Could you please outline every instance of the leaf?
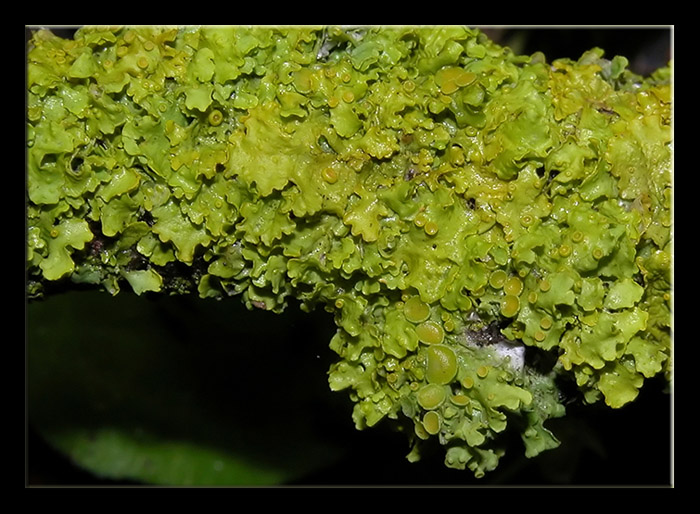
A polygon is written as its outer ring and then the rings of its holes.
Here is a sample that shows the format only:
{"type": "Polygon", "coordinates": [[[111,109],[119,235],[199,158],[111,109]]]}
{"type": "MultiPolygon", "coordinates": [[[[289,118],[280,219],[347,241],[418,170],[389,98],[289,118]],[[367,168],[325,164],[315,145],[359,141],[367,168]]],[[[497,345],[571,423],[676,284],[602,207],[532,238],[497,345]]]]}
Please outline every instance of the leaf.
{"type": "Polygon", "coordinates": [[[170,298],[153,301],[125,293],[112,297],[104,293],[84,292],[59,296],[28,306],[28,408],[30,425],[52,445],[79,465],[101,477],[166,485],[270,485],[288,482],[334,462],[343,453],[324,429],[330,412],[324,394],[330,395],[324,373],[326,364],[311,356],[316,338],[323,349],[330,336],[309,331],[314,322],[297,326],[307,340],[302,348],[283,327],[296,322],[269,323],[269,316],[281,316],[259,311],[248,313],[237,299],[221,302],[170,298]]]}

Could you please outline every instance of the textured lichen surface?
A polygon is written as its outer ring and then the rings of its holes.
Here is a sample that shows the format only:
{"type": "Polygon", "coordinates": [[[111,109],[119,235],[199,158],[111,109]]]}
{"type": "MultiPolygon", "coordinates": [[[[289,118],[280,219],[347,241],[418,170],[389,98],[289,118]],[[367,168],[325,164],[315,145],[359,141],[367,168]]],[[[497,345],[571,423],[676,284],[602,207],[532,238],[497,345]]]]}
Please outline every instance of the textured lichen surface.
{"type": "Polygon", "coordinates": [[[278,312],[297,298],[303,309],[324,308],[333,316],[338,329],[329,346],[339,357],[328,373],[331,389],[347,391],[354,404],[353,419],[359,429],[390,419],[405,430],[411,445],[409,460],[419,460],[423,445],[435,440],[445,447],[445,465],[482,475],[495,468],[506,447],[504,434],[519,431],[528,458],[559,445],[546,420],[565,415],[561,387],[576,388],[580,401],[618,408],[634,400],[647,378],[671,374],[672,145],[670,72],[667,67],[644,79],[628,71],[624,57],[605,59],[597,48],[574,60],[547,61],[543,55],[521,56],[493,43],[477,30],[457,27],[332,28],[328,27],[104,27],[80,29],[70,41],[39,29],[29,44],[27,78],[27,272],[30,298],[49,293],[51,284],[88,284],[115,294],[126,287],[137,293],[196,294],[278,312]]]}

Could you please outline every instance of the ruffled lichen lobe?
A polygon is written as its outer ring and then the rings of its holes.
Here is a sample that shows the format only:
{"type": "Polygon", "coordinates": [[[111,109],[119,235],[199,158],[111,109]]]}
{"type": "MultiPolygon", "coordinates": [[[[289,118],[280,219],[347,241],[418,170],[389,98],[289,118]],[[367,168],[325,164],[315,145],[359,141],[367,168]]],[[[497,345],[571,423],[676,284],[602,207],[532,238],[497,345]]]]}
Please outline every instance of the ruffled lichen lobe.
{"type": "Polygon", "coordinates": [[[519,429],[528,458],[559,444],[545,421],[565,414],[557,384],[564,376],[576,383],[584,401],[620,407],[634,400],[646,379],[671,372],[672,150],[670,73],[667,67],[644,79],[627,70],[624,58],[605,59],[597,48],[577,59],[547,63],[542,55],[521,56],[491,42],[479,30],[457,27],[324,28],[218,27],[81,28],[70,41],[41,29],[34,34],[28,53],[27,94],[28,241],[27,264],[30,296],[38,296],[51,281],[91,284],[115,294],[126,285],[138,293],[194,293],[205,298],[239,297],[249,306],[280,312],[293,297],[307,310],[321,305],[333,315],[338,330],[329,345],[339,358],[329,371],[330,388],[350,392],[355,425],[362,429],[389,418],[410,427],[411,459],[418,459],[425,440],[438,440],[445,448],[447,466],[471,469],[477,477],[497,467],[506,428],[519,429]],[[531,355],[552,355],[548,369],[533,365],[531,355]]]}

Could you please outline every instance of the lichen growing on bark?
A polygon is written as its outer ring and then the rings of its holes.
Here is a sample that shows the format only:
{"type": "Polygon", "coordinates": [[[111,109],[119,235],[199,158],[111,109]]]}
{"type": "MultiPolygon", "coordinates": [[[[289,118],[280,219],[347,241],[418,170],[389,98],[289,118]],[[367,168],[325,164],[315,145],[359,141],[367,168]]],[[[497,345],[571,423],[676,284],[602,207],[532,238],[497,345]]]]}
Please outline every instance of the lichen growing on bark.
{"type": "Polygon", "coordinates": [[[559,444],[545,422],[565,414],[558,382],[572,379],[586,402],[603,401],[615,409],[633,401],[646,379],[671,372],[672,149],[670,69],[666,67],[645,78],[631,73],[623,56],[607,60],[597,48],[574,60],[517,55],[474,29],[458,27],[132,27],[85,27],[68,40],[41,29],[33,35],[27,55],[27,272],[29,297],[41,297],[54,283],[87,284],[115,294],[127,286],[137,294],[196,294],[205,298],[239,297],[247,306],[279,312],[295,297],[305,309],[326,308],[338,326],[329,346],[340,357],[329,373],[330,388],[349,392],[356,426],[363,429],[387,418],[408,427],[412,461],[419,458],[423,441],[436,439],[445,447],[447,467],[468,468],[478,477],[495,468],[505,450],[502,434],[519,429],[528,458],[559,444]],[[534,356],[551,355],[548,368],[533,365],[534,356]]]}

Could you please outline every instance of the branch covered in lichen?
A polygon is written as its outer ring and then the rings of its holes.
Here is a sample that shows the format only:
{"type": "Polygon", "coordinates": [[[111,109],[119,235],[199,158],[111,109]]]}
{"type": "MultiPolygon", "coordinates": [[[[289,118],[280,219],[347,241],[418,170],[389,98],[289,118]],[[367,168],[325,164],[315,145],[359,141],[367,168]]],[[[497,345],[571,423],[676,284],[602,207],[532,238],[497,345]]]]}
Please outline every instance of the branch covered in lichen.
{"type": "Polygon", "coordinates": [[[633,400],[646,379],[671,371],[671,108],[669,68],[643,79],[628,71],[623,57],[606,60],[597,48],[578,59],[547,63],[542,55],[520,56],[491,42],[480,31],[457,27],[401,28],[140,27],[80,29],[71,41],[37,30],[28,51],[27,143],[28,283],[30,298],[42,296],[51,284],[87,284],[115,294],[125,287],[143,293],[193,293],[205,298],[240,297],[248,306],[279,312],[295,297],[305,310],[321,306],[333,314],[338,329],[329,346],[340,356],[328,375],[331,389],[349,391],[358,429],[389,419],[408,427],[412,460],[419,458],[423,441],[435,439],[445,447],[447,466],[471,469],[478,477],[498,466],[506,430],[520,430],[528,458],[559,444],[545,422],[565,414],[559,393],[562,380],[574,381],[584,400],[620,407],[633,400]]]}

